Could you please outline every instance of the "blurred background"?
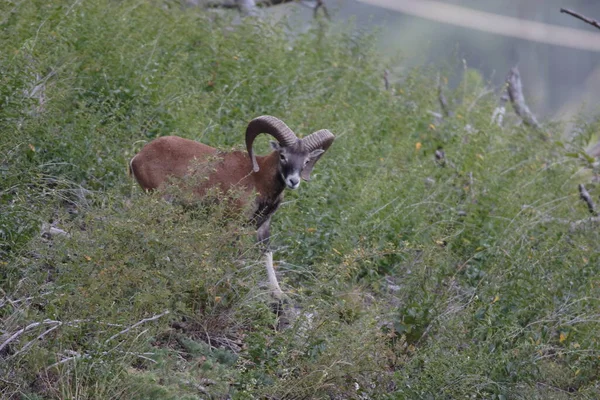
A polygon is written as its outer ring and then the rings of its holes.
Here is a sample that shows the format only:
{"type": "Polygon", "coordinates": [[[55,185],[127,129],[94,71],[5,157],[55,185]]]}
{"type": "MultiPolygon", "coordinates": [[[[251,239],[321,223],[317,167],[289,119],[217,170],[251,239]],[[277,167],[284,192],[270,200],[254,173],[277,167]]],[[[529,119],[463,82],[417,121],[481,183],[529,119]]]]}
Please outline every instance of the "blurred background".
{"type": "MultiPolygon", "coordinates": [[[[335,20],[353,20],[358,29],[378,29],[381,33],[379,43],[382,51],[393,59],[400,54],[401,59],[391,66],[392,72],[419,65],[428,65],[447,69],[451,86],[465,62],[470,67],[480,71],[485,80],[499,87],[512,66],[518,65],[521,73],[526,97],[533,112],[544,119],[569,119],[583,112],[588,115],[597,113],[600,96],[600,30],[560,11],[561,7],[570,9],[590,18],[600,20],[600,0],[448,0],[431,1],[419,0],[325,0],[335,20]]],[[[312,19],[312,10],[292,3],[273,8],[269,12],[279,14],[292,14],[307,20],[312,19]]]]}

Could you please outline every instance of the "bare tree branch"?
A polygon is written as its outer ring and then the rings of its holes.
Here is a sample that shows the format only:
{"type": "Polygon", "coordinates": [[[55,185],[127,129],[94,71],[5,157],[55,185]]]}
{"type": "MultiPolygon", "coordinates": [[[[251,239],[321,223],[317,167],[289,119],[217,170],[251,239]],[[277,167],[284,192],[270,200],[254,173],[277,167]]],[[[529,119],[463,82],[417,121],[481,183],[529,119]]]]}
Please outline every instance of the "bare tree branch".
{"type": "Polygon", "coordinates": [[[525,124],[540,130],[541,127],[537,120],[525,102],[520,74],[517,67],[513,67],[508,74],[506,81],[508,94],[514,110],[521,118],[525,124]]]}
{"type": "Polygon", "coordinates": [[[595,205],[591,197],[591,196],[583,184],[579,184],[578,186],[580,195],[580,199],[584,201],[587,205],[589,211],[592,215],[596,216],[597,214],[596,210],[595,205]]]}
{"type": "Polygon", "coordinates": [[[561,13],[565,13],[570,15],[587,23],[599,29],[600,29],[600,23],[597,21],[586,17],[582,15],[571,10],[565,8],[561,8],[560,11],[561,13]]]}

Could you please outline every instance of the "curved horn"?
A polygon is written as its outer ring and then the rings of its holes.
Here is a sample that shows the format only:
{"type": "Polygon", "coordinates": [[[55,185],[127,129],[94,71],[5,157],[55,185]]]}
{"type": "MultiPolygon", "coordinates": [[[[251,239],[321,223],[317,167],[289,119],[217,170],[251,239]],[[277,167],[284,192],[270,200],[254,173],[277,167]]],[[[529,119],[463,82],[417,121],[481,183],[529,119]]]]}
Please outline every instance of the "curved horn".
{"type": "Polygon", "coordinates": [[[276,117],[268,116],[261,116],[250,121],[246,131],[246,144],[247,150],[252,162],[254,172],[259,172],[259,167],[252,149],[254,139],[261,133],[266,133],[272,136],[283,146],[289,146],[295,143],[298,139],[292,130],[282,121],[276,117]]]}
{"type": "Polygon", "coordinates": [[[336,137],[327,129],[323,129],[313,133],[305,138],[301,139],[304,149],[310,153],[318,149],[324,150],[323,152],[311,158],[302,171],[301,176],[305,181],[310,181],[310,174],[315,164],[322,155],[330,146],[336,137]]]}

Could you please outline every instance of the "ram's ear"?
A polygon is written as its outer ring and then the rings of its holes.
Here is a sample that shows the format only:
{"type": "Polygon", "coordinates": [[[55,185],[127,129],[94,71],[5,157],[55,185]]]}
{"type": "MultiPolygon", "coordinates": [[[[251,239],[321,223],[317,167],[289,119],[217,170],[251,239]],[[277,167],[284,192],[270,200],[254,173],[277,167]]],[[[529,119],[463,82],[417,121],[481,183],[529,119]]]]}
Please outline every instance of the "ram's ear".
{"type": "Polygon", "coordinates": [[[274,141],[270,141],[270,145],[272,149],[276,151],[280,151],[281,147],[281,146],[278,142],[274,141]]]}
{"type": "Polygon", "coordinates": [[[304,167],[301,173],[301,175],[302,179],[306,181],[310,181],[310,175],[315,164],[318,160],[325,152],[325,150],[321,149],[316,149],[309,154],[308,162],[307,163],[304,167]]]}

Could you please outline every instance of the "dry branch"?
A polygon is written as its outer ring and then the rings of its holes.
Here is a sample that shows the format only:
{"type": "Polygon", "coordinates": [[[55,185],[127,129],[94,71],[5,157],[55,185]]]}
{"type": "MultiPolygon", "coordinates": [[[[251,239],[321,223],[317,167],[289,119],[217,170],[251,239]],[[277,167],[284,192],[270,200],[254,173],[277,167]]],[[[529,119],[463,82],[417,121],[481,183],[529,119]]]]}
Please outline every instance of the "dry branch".
{"type": "Polygon", "coordinates": [[[445,164],[445,153],[443,149],[442,148],[438,148],[434,153],[436,161],[440,164],[445,164]]]}
{"type": "Polygon", "coordinates": [[[49,320],[45,320],[41,322],[35,322],[30,324],[25,327],[20,329],[14,333],[3,342],[0,346],[0,352],[13,341],[24,333],[29,331],[41,325],[59,325],[62,323],[59,321],[49,320]]]}
{"type": "Polygon", "coordinates": [[[308,1],[304,0],[226,0],[222,1],[216,0],[212,0],[208,1],[195,1],[194,4],[203,6],[207,8],[238,9],[244,16],[256,16],[258,7],[267,7],[290,3],[299,3],[314,10],[314,16],[316,17],[319,9],[322,9],[324,14],[327,19],[330,19],[330,15],[326,6],[323,0],[308,1]]]}
{"type": "Polygon", "coordinates": [[[452,116],[452,113],[449,108],[447,100],[443,92],[442,81],[441,83],[442,80],[438,74],[438,98],[444,117],[448,117],[452,116]]]}
{"type": "Polygon", "coordinates": [[[578,186],[580,195],[580,199],[584,201],[586,204],[590,213],[595,216],[597,215],[595,205],[589,193],[583,184],[579,184],[578,186]]]}
{"type": "Polygon", "coordinates": [[[597,21],[593,19],[588,18],[582,15],[571,10],[565,8],[561,8],[560,11],[561,13],[565,13],[570,15],[587,23],[599,29],[600,29],[600,23],[597,21]]]}
{"type": "Polygon", "coordinates": [[[513,67],[510,71],[506,79],[508,95],[514,110],[521,118],[525,124],[540,130],[541,127],[537,120],[525,102],[520,74],[517,67],[513,67]]]}
{"type": "Polygon", "coordinates": [[[521,209],[529,209],[533,211],[540,217],[539,221],[542,223],[554,223],[566,225],[569,225],[570,231],[573,232],[580,228],[584,227],[588,225],[600,223],[600,216],[594,216],[578,220],[573,220],[562,218],[557,218],[548,216],[543,213],[539,211],[534,207],[529,205],[523,205],[521,209]]]}
{"type": "Polygon", "coordinates": [[[18,330],[8,337],[9,333],[5,333],[0,339],[6,339],[0,346],[0,353],[12,342],[20,338],[20,336],[41,326],[47,325],[51,325],[50,327],[40,334],[34,339],[30,341],[12,355],[12,357],[25,352],[27,350],[37,342],[53,331],[62,326],[76,326],[81,323],[90,321],[88,320],[75,320],[67,322],[62,322],[62,321],[46,319],[40,322],[34,322],[18,330]]]}
{"type": "Polygon", "coordinates": [[[329,20],[331,19],[327,8],[325,5],[323,0],[316,0],[316,4],[314,8],[314,13],[313,15],[316,19],[319,8],[323,9],[323,13],[325,17],[329,20]]]}
{"type": "Polygon", "coordinates": [[[389,72],[386,68],[384,71],[383,77],[385,90],[388,91],[389,91],[390,87],[389,78],[389,72]]]}
{"type": "Polygon", "coordinates": [[[169,310],[165,310],[163,313],[155,315],[151,317],[147,318],[141,320],[136,323],[112,336],[104,342],[107,343],[119,336],[130,331],[138,326],[143,324],[147,322],[153,321],[158,319],[165,315],[169,314],[169,310]]]}
{"type": "Polygon", "coordinates": [[[15,352],[12,356],[13,357],[17,356],[19,354],[23,353],[29,349],[29,348],[42,339],[48,334],[60,327],[63,324],[56,324],[45,331],[32,340],[22,347],[19,351],[15,352]]]}
{"type": "MultiPolygon", "coordinates": [[[[46,367],[46,370],[80,358],[88,359],[92,357],[92,354],[85,353],[81,354],[74,351],[67,351],[72,355],[54,363],[46,367]]],[[[134,356],[156,364],[158,362],[146,356],[151,355],[155,355],[155,353],[138,353],[126,351],[104,351],[96,354],[103,356],[111,354],[114,352],[121,354],[134,356]]]]}
{"type": "Polygon", "coordinates": [[[508,91],[507,90],[503,90],[502,95],[501,94],[499,105],[494,109],[491,120],[492,123],[496,123],[498,126],[502,127],[504,116],[506,111],[506,107],[505,105],[506,103],[509,99],[508,91]]]}

